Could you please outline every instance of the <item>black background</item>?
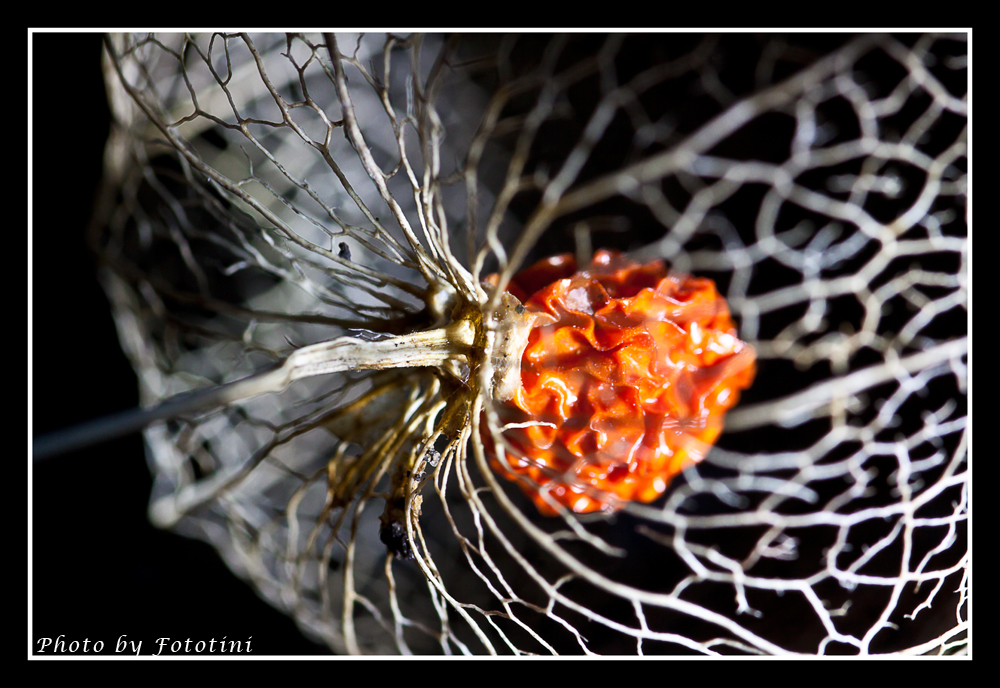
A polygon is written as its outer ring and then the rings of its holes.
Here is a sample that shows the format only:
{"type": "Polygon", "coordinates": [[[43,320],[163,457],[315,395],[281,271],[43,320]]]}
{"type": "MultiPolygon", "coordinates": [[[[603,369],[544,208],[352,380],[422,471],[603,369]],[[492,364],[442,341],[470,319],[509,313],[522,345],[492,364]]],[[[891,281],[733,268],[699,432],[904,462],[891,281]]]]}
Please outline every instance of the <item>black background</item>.
{"type": "MultiPolygon", "coordinates": [[[[31,499],[29,539],[32,585],[28,605],[32,650],[38,652],[38,638],[63,636],[65,641],[104,641],[104,654],[113,654],[118,636],[142,641],[142,653],[157,652],[156,638],[250,640],[253,654],[314,654],[328,651],[304,637],[291,619],[262,601],[251,587],[234,576],[210,546],[153,528],[146,516],[151,480],[140,435],[135,435],[33,464],[29,470],[31,499]]],[[[109,116],[100,68],[101,37],[97,34],[33,34],[33,43],[32,223],[29,234],[32,245],[31,301],[33,366],[28,370],[35,436],[137,405],[137,381],[120,348],[107,300],[97,281],[95,262],[85,244],[85,233],[99,179],[109,116]]]]}

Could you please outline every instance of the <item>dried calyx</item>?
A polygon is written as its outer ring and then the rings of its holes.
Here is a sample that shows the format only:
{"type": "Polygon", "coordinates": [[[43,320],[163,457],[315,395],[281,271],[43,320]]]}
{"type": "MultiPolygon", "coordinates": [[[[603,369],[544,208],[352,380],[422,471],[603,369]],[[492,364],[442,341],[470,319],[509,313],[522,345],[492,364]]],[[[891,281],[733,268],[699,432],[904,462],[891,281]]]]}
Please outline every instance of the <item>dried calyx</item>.
{"type": "Polygon", "coordinates": [[[554,319],[546,313],[535,311],[528,311],[516,297],[508,291],[500,296],[499,307],[492,313],[490,326],[487,330],[486,360],[492,369],[491,379],[492,383],[491,395],[496,402],[506,402],[513,398],[521,384],[521,358],[527,346],[530,333],[534,328],[553,323],[554,319]]]}

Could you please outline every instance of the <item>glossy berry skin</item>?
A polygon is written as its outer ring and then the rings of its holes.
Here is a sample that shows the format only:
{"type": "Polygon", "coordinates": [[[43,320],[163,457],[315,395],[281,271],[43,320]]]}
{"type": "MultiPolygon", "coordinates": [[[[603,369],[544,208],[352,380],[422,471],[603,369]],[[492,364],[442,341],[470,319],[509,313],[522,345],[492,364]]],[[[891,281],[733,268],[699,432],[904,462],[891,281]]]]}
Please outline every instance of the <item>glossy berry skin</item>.
{"type": "Polygon", "coordinates": [[[507,289],[536,317],[521,359],[520,385],[512,398],[498,405],[508,447],[502,467],[493,452],[494,467],[511,478],[523,475],[522,486],[544,514],[556,513],[543,495],[577,513],[616,509],[628,501],[651,502],[664,492],[670,482],[689,462],[701,460],[722,430],[724,414],[754,379],[754,349],[738,339],[726,303],[711,280],[669,273],[662,260],[640,265],[610,251],[599,251],[587,268],[578,271],[572,255],[562,255],[543,260],[515,276],[507,289]]]}

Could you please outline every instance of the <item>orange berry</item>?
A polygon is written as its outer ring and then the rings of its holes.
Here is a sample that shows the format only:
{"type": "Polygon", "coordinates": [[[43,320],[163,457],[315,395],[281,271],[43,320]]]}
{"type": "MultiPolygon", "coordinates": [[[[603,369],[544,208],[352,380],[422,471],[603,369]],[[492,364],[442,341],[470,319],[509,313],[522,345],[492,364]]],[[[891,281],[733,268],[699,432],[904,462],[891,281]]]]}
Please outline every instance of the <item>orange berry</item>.
{"type": "Polygon", "coordinates": [[[531,312],[549,314],[531,330],[521,360],[521,383],[512,398],[498,405],[508,449],[501,467],[491,442],[485,442],[497,470],[530,478],[525,490],[544,514],[555,513],[542,494],[578,513],[611,510],[629,501],[651,502],[663,494],[673,477],[692,461],[700,461],[722,430],[724,414],[754,379],[754,349],[737,338],[727,305],[710,279],[668,273],[662,260],[642,265],[627,260],[615,252],[601,250],[581,272],[570,254],[543,260],[515,275],[507,289],[531,312]]]}

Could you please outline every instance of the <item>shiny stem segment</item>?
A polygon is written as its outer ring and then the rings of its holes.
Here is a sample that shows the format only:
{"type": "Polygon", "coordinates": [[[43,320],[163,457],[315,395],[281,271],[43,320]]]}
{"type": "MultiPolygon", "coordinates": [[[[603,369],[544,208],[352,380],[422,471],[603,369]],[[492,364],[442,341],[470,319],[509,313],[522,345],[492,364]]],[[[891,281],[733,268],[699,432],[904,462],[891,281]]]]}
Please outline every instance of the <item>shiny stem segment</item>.
{"type": "Polygon", "coordinates": [[[464,381],[470,368],[468,353],[475,341],[475,326],[468,320],[460,319],[445,327],[374,341],[343,337],[303,347],[293,353],[275,368],[257,373],[246,378],[207,389],[190,391],[168,398],[149,408],[131,410],[92,421],[35,439],[33,443],[33,459],[39,460],[135,432],[155,422],[201,412],[268,393],[282,392],[293,381],[308,377],[348,371],[427,367],[438,368],[464,381]]]}

